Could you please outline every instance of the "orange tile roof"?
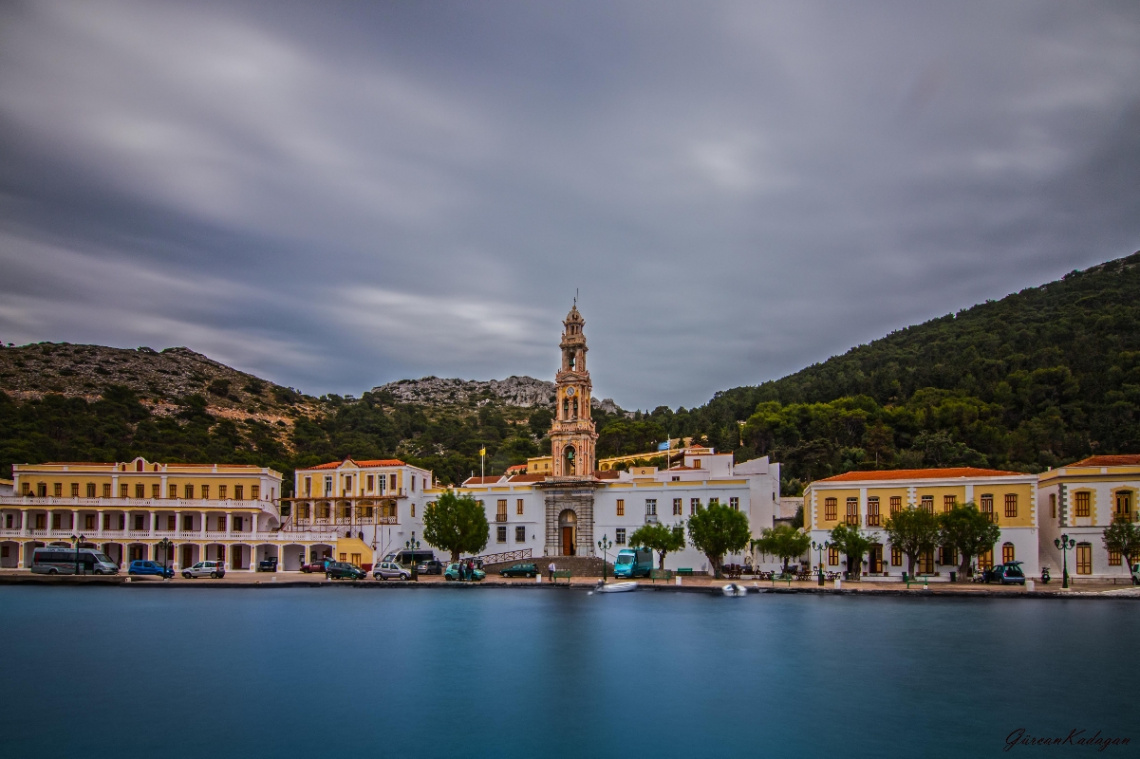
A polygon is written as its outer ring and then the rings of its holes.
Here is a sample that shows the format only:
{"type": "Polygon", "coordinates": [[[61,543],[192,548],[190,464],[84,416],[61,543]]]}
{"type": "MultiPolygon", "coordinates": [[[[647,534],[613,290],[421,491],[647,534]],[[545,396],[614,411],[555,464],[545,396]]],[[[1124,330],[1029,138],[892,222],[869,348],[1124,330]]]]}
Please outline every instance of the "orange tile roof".
{"type": "Polygon", "coordinates": [[[1023,476],[1026,473],[968,467],[959,468],[919,469],[869,471],[853,471],[820,480],[818,482],[832,482],[885,480],[930,479],[965,478],[970,477],[1023,476]]]}
{"type": "Polygon", "coordinates": [[[1122,455],[1103,455],[1093,456],[1065,466],[1069,467],[1100,467],[1123,466],[1135,466],[1140,465],[1140,454],[1124,454],[1122,455]]]}
{"type": "Polygon", "coordinates": [[[403,461],[395,459],[367,460],[356,461],[350,458],[343,461],[336,461],[305,468],[308,470],[316,470],[335,469],[350,461],[360,467],[397,466],[402,466],[407,465],[403,461]]]}
{"type": "Polygon", "coordinates": [[[462,483],[462,486],[477,485],[484,485],[498,483],[502,478],[502,476],[474,476],[469,478],[462,483]]]}
{"type": "Polygon", "coordinates": [[[516,472],[524,472],[527,468],[527,464],[519,464],[517,465],[513,465],[507,468],[506,471],[507,473],[516,472]]]}

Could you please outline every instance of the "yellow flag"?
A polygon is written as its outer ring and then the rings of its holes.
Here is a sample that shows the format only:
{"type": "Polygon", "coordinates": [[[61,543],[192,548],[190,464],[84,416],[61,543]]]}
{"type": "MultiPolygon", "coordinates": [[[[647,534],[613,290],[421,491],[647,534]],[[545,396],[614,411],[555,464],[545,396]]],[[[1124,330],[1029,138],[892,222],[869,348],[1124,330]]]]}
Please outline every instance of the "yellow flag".
{"type": "Polygon", "coordinates": [[[480,449],[480,456],[485,456],[486,452],[486,451],[485,447],[484,447],[480,449]]]}

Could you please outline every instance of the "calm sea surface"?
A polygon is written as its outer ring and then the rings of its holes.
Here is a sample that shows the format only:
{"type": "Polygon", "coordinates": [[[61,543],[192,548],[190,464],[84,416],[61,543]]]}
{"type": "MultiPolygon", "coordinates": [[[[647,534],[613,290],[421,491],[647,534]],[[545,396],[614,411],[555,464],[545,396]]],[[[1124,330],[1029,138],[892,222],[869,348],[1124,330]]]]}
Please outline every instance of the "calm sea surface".
{"type": "MultiPolygon", "coordinates": [[[[0,587],[0,755],[7,757],[357,757],[610,756],[635,757],[872,756],[928,757],[1002,754],[1006,736],[1019,727],[1037,736],[1065,735],[1073,728],[1133,739],[1131,747],[1111,748],[1102,755],[1140,754],[1140,721],[1136,707],[1140,605],[1134,602],[760,596],[738,599],[646,592],[590,597],[586,592],[457,588],[447,590],[88,588],[0,587]]],[[[1010,756],[1093,754],[1095,749],[1018,747],[1010,756]]]]}

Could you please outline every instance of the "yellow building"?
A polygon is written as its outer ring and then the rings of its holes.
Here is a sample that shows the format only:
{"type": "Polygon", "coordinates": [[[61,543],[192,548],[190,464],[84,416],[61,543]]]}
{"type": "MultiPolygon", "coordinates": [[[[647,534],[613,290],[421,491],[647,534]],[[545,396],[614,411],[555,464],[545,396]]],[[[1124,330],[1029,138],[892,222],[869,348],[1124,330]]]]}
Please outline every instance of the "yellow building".
{"type": "Polygon", "coordinates": [[[1140,454],[1094,456],[1039,475],[1038,508],[1041,515],[1041,545],[1043,560],[1056,576],[1061,576],[1066,561],[1071,575],[1076,578],[1117,579],[1127,582],[1131,572],[1119,553],[1107,551],[1103,543],[1103,532],[1117,517],[1134,521],[1138,519],[1137,497],[1140,492],[1140,454]],[[1073,548],[1065,554],[1053,543],[1065,534],[1073,543],[1073,548]]]}
{"type": "MultiPolygon", "coordinates": [[[[1038,536],[1036,503],[1037,475],[973,468],[935,469],[851,472],[812,482],[804,491],[805,528],[817,545],[828,541],[830,531],[841,523],[856,525],[869,534],[874,542],[862,571],[872,576],[898,575],[907,569],[905,558],[899,550],[891,546],[883,528],[890,515],[906,508],[921,508],[935,514],[949,511],[957,504],[973,502],[1001,528],[1001,536],[995,546],[997,551],[978,558],[978,566],[982,568],[1009,561],[1022,561],[1026,576],[1038,573],[1038,536]]],[[[946,574],[958,568],[958,556],[949,551],[940,549],[920,557],[916,571],[926,574],[946,574]]],[[[825,568],[838,570],[845,558],[832,546],[823,557],[825,568]]]]}
{"type": "Polygon", "coordinates": [[[140,457],[129,462],[18,464],[13,466],[13,488],[0,489],[0,568],[29,568],[33,548],[50,544],[98,548],[121,565],[136,559],[170,560],[176,569],[207,559],[227,561],[228,568],[252,570],[260,559],[278,555],[273,543],[279,522],[277,512],[282,475],[271,469],[247,465],[211,464],[166,464],[149,462],[140,457]],[[173,544],[170,557],[163,556],[163,545],[173,544]]]}

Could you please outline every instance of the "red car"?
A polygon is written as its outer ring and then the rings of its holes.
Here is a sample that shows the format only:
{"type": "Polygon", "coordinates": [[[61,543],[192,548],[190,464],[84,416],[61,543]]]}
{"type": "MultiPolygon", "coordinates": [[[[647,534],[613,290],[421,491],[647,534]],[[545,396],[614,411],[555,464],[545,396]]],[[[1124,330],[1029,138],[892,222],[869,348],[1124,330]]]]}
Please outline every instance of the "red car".
{"type": "Polygon", "coordinates": [[[327,563],[331,561],[331,558],[325,557],[313,562],[302,564],[301,571],[305,573],[325,573],[327,563]]]}

